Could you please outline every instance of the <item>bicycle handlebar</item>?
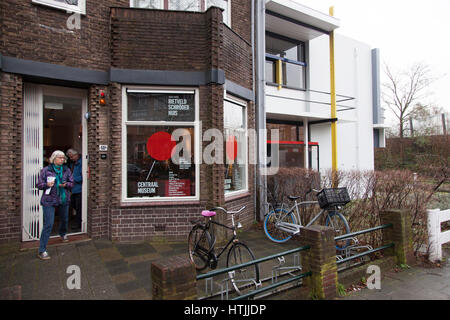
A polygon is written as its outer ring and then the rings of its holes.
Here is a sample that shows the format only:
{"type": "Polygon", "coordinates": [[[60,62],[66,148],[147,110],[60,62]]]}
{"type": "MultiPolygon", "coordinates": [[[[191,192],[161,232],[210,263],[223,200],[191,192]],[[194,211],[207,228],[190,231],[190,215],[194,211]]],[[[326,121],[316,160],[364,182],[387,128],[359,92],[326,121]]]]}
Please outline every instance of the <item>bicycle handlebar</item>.
{"type": "MultiPolygon", "coordinates": [[[[305,194],[305,198],[306,196],[306,195],[312,192],[315,192],[316,194],[320,193],[323,189],[318,190],[316,189],[310,188],[305,194]]],[[[301,197],[299,196],[289,196],[289,197],[294,198],[290,200],[295,200],[301,197]]],[[[306,200],[305,202],[307,202],[306,200]]]]}
{"type": "Polygon", "coordinates": [[[212,211],[221,210],[227,214],[237,214],[244,210],[246,207],[247,206],[243,206],[243,207],[236,211],[228,211],[225,209],[221,207],[215,207],[209,210],[212,211]]]}

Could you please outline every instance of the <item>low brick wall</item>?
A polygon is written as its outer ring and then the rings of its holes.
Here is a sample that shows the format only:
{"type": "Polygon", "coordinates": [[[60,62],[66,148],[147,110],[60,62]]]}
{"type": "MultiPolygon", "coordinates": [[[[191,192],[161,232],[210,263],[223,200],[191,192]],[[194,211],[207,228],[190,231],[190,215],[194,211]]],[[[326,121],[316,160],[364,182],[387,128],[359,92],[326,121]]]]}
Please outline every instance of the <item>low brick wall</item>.
{"type": "Polygon", "coordinates": [[[152,292],[153,300],[193,300],[197,299],[196,280],[196,273],[194,265],[192,264],[187,256],[177,256],[163,259],[153,262],[151,266],[152,292]]]}

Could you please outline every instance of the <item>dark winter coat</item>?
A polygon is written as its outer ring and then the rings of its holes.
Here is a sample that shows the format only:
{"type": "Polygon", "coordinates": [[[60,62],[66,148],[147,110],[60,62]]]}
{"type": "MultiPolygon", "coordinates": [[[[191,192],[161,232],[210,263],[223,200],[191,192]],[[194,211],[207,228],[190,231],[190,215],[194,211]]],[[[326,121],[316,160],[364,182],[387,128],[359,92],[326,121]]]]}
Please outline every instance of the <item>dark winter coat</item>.
{"type": "MultiPolygon", "coordinates": [[[[44,190],[42,197],[40,202],[42,206],[53,206],[55,207],[60,205],[61,201],[60,197],[57,192],[57,188],[56,183],[51,189],[50,194],[47,195],[44,191],[48,189],[47,182],[47,177],[56,177],[56,173],[51,165],[50,165],[43,168],[40,173],[36,187],[40,190],[44,190]]],[[[72,188],[74,184],[73,178],[70,169],[64,166],[63,173],[63,181],[66,182],[66,187],[63,189],[66,194],[66,204],[68,205],[70,202],[70,196],[69,192],[72,188]]]]}
{"type": "Polygon", "coordinates": [[[72,189],[72,193],[74,194],[81,193],[82,191],[82,183],[83,179],[82,174],[82,161],[81,157],[75,162],[74,167],[72,173],[73,178],[74,182],[74,185],[72,189]]]}

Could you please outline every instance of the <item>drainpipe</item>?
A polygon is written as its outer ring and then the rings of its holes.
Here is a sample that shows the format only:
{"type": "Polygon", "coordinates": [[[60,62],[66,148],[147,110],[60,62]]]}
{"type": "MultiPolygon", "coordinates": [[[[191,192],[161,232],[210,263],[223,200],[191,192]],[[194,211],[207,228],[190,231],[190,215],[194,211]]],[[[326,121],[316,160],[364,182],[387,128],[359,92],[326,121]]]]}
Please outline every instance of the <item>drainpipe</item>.
{"type": "Polygon", "coordinates": [[[255,46],[256,52],[255,67],[255,80],[256,84],[255,89],[256,126],[257,138],[258,143],[257,150],[257,177],[256,186],[258,203],[257,209],[259,213],[259,219],[262,221],[264,217],[265,207],[267,200],[266,188],[267,182],[266,175],[262,174],[264,168],[267,162],[266,157],[266,122],[265,99],[265,1],[255,0],[255,46]]]}
{"type": "MultiPolygon", "coordinates": [[[[256,103],[255,94],[255,78],[256,80],[255,73],[255,34],[254,36],[255,30],[255,14],[254,9],[255,11],[254,1],[251,1],[251,35],[252,57],[252,79],[253,77],[252,86],[252,91],[254,95],[254,102],[255,112],[257,116],[258,111],[256,103]]],[[[254,166],[254,202],[254,221],[258,220],[257,219],[257,190],[258,176],[257,163],[254,166]]],[[[255,159],[257,159],[257,155],[255,155],[255,159]]]]}

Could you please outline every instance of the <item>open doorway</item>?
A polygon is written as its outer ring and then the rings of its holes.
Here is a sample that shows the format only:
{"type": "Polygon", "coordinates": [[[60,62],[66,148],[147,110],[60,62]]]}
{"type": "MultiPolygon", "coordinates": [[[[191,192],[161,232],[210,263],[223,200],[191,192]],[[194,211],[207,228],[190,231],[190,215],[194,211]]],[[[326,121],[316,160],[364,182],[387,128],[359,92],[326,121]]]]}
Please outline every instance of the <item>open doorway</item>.
{"type": "MultiPolygon", "coordinates": [[[[83,116],[87,110],[87,90],[70,88],[24,83],[23,145],[22,190],[22,241],[35,241],[40,239],[43,223],[43,210],[40,201],[43,191],[37,189],[36,184],[40,172],[48,163],[48,159],[55,150],[60,150],[66,153],[69,148],[77,150],[80,155],[82,184],[81,189],[81,226],[75,224],[75,210],[70,209],[69,216],[68,234],[86,233],[87,229],[87,196],[88,184],[87,167],[87,123],[83,116]]],[[[57,232],[60,218],[56,212],[52,236],[58,236],[57,232]]],[[[70,166],[70,162],[65,164],[70,166]]]]}
{"type": "MultiPolygon", "coordinates": [[[[83,133],[82,122],[82,98],[55,96],[44,92],[43,99],[43,166],[48,165],[48,159],[55,150],[61,150],[67,155],[69,149],[76,150],[81,160],[82,158],[83,133]]],[[[81,182],[76,188],[72,189],[69,211],[68,228],[68,234],[82,232],[82,227],[81,223],[82,217],[81,182]]],[[[77,159],[70,159],[68,156],[65,165],[71,169],[74,175],[78,173],[78,177],[82,174],[82,170],[76,168],[77,159]]],[[[56,209],[53,229],[51,235],[54,236],[58,235],[58,230],[60,222],[59,214],[56,209]]]]}

